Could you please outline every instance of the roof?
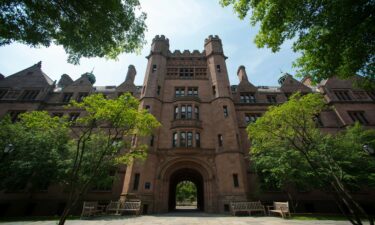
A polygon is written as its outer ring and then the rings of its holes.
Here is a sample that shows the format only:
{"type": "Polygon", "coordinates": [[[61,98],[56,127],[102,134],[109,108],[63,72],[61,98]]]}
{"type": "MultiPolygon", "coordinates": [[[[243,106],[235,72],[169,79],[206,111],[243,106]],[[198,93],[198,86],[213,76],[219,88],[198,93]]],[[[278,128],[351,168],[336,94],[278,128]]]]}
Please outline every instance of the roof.
{"type": "Polygon", "coordinates": [[[0,87],[4,87],[21,88],[25,87],[32,88],[41,88],[53,85],[54,81],[47,75],[41,70],[41,62],[38,62],[38,63],[30,67],[9,76],[5,77],[5,78],[0,80],[0,87]]]}

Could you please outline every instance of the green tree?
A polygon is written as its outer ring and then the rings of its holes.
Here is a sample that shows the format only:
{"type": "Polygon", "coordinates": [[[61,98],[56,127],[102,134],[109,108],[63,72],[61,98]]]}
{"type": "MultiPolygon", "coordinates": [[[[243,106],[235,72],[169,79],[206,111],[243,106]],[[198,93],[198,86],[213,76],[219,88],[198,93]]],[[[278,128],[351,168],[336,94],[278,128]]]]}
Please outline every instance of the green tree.
{"type": "Polygon", "coordinates": [[[11,190],[24,190],[31,193],[43,189],[51,183],[55,183],[63,178],[64,170],[68,164],[66,159],[69,153],[66,144],[69,138],[69,130],[67,124],[58,118],[51,118],[47,112],[34,111],[22,114],[20,117],[20,121],[16,123],[12,123],[8,115],[0,121],[0,190],[4,189],[11,190]]]}
{"type": "Polygon", "coordinates": [[[196,187],[194,183],[190,181],[183,181],[179,183],[178,182],[176,189],[176,198],[178,202],[193,202],[197,200],[197,191],[196,187]]]}
{"type": "Polygon", "coordinates": [[[294,185],[300,188],[328,188],[331,192],[341,210],[345,214],[352,224],[362,225],[361,216],[368,218],[373,225],[373,220],[352,197],[349,190],[363,186],[375,186],[375,163],[362,149],[364,144],[375,146],[375,131],[364,129],[357,124],[335,135],[324,134],[316,126],[314,119],[326,106],[321,95],[317,94],[310,94],[303,96],[295,94],[285,103],[279,106],[273,106],[260,118],[254,123],[248,126],[247,130],[252,144],[250,152],[255,169],[264,182],[279,187],[294,185]],[[345,213],[347,208],[349,214],[345,213]]]}
{"type": "Polygon", "coordinates": [[[15,42],[20,42],[33,47],[42,46],[49,47],[53,42],[57,45],[62,45],[69,56],[67,60],[71,63],[78,64],[81,57],[105,57],[113,59],[123,52],[130,53],[138,50],[145,44],[144,35],[146,28],[145,22],[146,14],[137,12],[140,8],[140,4],[138,0],[127,1],[119,0],[108,0],[104,1],[96,0],[82,0],[78,1],[58,0],[40,0],[36,1],[18,0],[4,0],[0,2],[0,46],[6,45],[15,42]]]}
{"type": "Polygon", "coordinates": [[[63,225],[67,217],[71,211],[79,202],[90,187],[95,184],[97,180],[108,178],[108,173],[116,166],[120,164],[126,164],[137,158],[144,158],[146,155],[147,145],[138,145],[129,139],[134,140],[138,136],[142,136],[149,135],[153,129],[159,126],[159,122],[146,110],[139,110],[139,101],[127,93],[115,99],[105,99],[102,94],[91,95],[84,98],[82,102],[71,102],[68,108],[78,110],[80,109],[84,111],[83,116],[71,123],[73,138],[70,143],[71,157],[70,165],[66,182],[69,191],[69,195],[66,207],[59,221],[59,225],[63,225]]]}
{"type": "Polygon", "coordinates": [[[249,11],[251,14],[251,24],[254,26],[260,22],[260,29],[254,41],[258,47],[268,47],[274,52],[278,51],[280,47],[286,40],[290,39],[294,41],[293,50],[301,53],[301,56],[295,61],[294,66],[298,68],[298,76],[310,76],[316,81],[334,76],[345,78],[353,77],[357,74],[363,75],[368,81],[367,85],[374,87],[374,84],[369,81],[375,81],[375,44],[374,40],[375,32],[375,2],[371,0],[359,0],[355,1],[347,0],[289,0],[285,1],[275,0],[219,0],[223,6],[233,5],[234,10],[238,15],[240,19],[245,19],[249,11]]]}

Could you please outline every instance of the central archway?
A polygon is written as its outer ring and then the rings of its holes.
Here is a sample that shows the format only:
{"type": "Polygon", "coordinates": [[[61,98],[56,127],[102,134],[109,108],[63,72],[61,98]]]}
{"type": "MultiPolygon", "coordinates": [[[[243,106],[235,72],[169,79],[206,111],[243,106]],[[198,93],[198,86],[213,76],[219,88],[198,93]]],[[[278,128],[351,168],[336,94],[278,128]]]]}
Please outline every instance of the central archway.
{"type": "Polygon", "coordinates": [[[172,173],[169,180],[170,181],[169,185],[168,204],[168,211],[172,211],[176,210],[176,190],[177,184],[183,181],[190,181],[195,184],[197,191],[197,209],[201,211],[204,211],[204,184],[202,175],[197,170],[189,168],[182,168],[172,173]]]}

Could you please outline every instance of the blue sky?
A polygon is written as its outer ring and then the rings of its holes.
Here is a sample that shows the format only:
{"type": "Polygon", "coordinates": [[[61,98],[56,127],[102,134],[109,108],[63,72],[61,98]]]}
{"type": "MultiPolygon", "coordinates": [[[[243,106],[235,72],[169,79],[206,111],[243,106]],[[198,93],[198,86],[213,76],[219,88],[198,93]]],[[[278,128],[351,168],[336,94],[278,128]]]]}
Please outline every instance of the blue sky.
{"type": "Polygon", "coordinates": [[[52,46],[48,48],[33,48],[17,43],[0,47],[0,72],[6,76],[11,75],[42,60],[42,70],[54,80],[58,80],[63,73],[69,74],[74,79],[78,79],[82,73],[93,70],[97,80],[96,85],[118,85],[124,81],[128,65],[132,64],[136,66],[137,72],[135,83],[139,85],[143,83],[145,68],[147,64],[145,57],[149,53],[151,41],[155,35],[163,34],[169,39],[171,52],[176,49],[183,50],[187,49],[192,50],[196,49],[203,51],[204,39],[210,35],[218,35],[222,40],[225,55],[228,57],[227,62],[228,71],[231,84],[238,84],[236,73],[237,69],[240,65],[245,65],[250,82],[256,85],[277,85],[277,80],[282,71],[294,74],[292,63],[298,55],[291,50],[291,42],[284,43],[280,52],[273,53],[268,49],[258,49],[253,41],[258,29],[251,26],[248,18],[242,21],[234,14],[231,7],[222,8],[218,0],[141,0],[142,9],[148,16],[146,23],[148,27],[146,34],[147,43],[144,47],[140,55],[132,54],[121,54],[117,61],[97,58],[81,59],[80,65],[73,65],[66,62],[67,56],[61,46],[52,46]]]}

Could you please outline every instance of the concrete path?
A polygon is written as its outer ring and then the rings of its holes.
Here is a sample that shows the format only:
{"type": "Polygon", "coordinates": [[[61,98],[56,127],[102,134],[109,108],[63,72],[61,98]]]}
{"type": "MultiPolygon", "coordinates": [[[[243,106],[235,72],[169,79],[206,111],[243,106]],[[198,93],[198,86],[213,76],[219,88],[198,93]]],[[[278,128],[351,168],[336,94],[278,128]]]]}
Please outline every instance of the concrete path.
{"type": "MultiPolygon", "coordinates": [[[[171,213],[159,215],[148,215],[137,217],[100,217],[88,220],[71,220],[66,222],[66,225],[350,225],[350,223],[346,221],[334,221],[322,220],[310,221],[286,220],[275,217],[234,217],[226,215],[221,215],[201,213],[180,213],[171,213]]],[[[1,225],[56,225],[56,221],[39,221],[35,222],[11,222],[1,223],[1,225]]]]}

